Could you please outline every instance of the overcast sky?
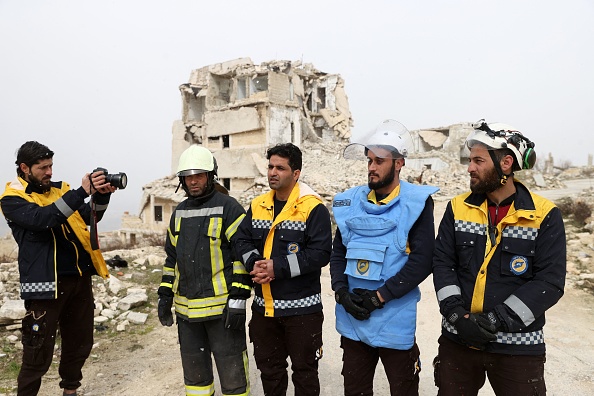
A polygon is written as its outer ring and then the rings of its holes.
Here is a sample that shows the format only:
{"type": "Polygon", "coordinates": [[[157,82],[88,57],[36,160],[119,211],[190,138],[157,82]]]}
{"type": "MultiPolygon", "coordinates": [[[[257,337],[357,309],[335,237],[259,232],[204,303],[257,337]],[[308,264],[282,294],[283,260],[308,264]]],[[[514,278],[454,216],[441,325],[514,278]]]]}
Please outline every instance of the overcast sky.
{"type": "MultiPolygon", "coordinates": [[[[412,130],[486,119],[514,125],[535,142],[540,159],[551,151],[557,159],[585,166],[594,141],[590,120],[594,111],[594,5],[591,0],[542,1],[420,0],[380,1],[272,1],[122,0],[82,1],[0,0],[0,181],[2,185],[15,177],[15,150],[27,140],[38,140],[55,151],[53,180],[65,180],[77,189],[83,175],[98,166],[129,175],[128,189],[116,192],[99,231],[118,229],[123,211],[138,214],[142,186],[170,173],[172,121],[181,118],[181,97],[177,87],[188,80],[192,68],[249,56],[256,64],[274,59],[299,60],[312,64],[321,71],[342,74],[355,124],[354,135],[368,131],[385,118],[394,118],[412,130]]],[[[0,219],[0,236],[8,232],[4,219],[0,219]]]]}

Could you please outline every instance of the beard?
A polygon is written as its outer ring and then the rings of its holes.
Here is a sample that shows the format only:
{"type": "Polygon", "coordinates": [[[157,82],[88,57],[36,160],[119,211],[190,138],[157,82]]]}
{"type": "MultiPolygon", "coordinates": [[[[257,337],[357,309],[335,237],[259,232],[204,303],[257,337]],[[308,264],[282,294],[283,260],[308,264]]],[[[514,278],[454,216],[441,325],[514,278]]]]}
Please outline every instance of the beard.
{"type": "Polygon", "coordinates": [[[392,161],[392,166],[389,173],[383,178],[380,179],[376,182],[368,181],[368,186],[371,190],[375,190],[380,189],[389,185],[392,183],[395,177],[395,161],[392,161]]]}
{"type": "Polygon", "coordinates": [[[51,179],[41,180],[33,176],[34,175],[29,175],[28,178],[28,182],[34,186],[35,186],[35,188],[40,190],[45,193],[51,189],[51,179]]]}
{"type": "Polygon", "coordinates": [[[473,193],[480,194],[487,194],[492,192],[496,190],[502,186],[501,179],[498,174],[494,167],[493,167],[483,178],[473,182],[471,178],[470,184],[470,188],[473,193]]]}

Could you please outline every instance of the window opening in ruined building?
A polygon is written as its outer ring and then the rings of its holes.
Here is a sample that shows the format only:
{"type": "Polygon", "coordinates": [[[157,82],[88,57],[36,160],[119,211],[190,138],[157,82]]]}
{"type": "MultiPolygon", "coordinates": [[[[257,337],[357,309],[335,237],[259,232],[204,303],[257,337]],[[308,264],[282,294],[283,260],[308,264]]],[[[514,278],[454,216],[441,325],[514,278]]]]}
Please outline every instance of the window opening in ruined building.
{"type": "Polygon", "coordinates": [[[307,98],[307,107],[309,111],[314,112],[315,112],[314,107],[313,95],[310,94],[307,98]]]}
{"type": "Polygon", "coordinates": [[[222,136],[223,148],[229,148],[230,146],[230,139],[229,135],[224,135],[222,136]]]}
{"type": "Polygon", "coordinates": [[[237,99],[244,99],[248,97],[249,96],[248,91],[247,79],[245,78],[238,78],[237,81],[237,99]]]}
{"type": "Polygon", "coordinates": [[[129,241],[131,245],[136,245],[136,235],[132,233],[131,235],[130,233],[130,241],[129,241]]]}
{"type": "Polygon", "coordinates": [[[232,90],[233,86],[233,82],[231,79],[213,75],[212,77],[214,82],[213,87],[214,94],[213,101],[213,105],[224,105],[229,103],[232,90]]]}
{"type": "Polygon", "coordinates": [[[205,111],[205,98],[201,96],[202,97],[198,97],[187,95],[187,99],[188,111],[187,118],[188,118],[187,122],[193,122],[191,121],[201,122],[205,111]]]}
{"type": "Polygon", "coordinates": [[[317,136],[321,138],[323,137],[323,128],[321,127],[314,127],[314,130],[317,136]]]}
{"type": "Polygon", "coordinates": [[[292,121],[290,124],[291,133],[291,137],[290,141],[291,143],[295,143],[295,129],[294,124],[292,121]]]}
{"type": "Polygon", "coordinates": [[[258,75],[251,80],[250,94],[261,92],[266,92],[268,89],[268,76],[266,75],[258,75]]]}
{"type": "Polygon", "coordinates": [[[327,89],[318,87],[317,90],[317,94],[318,102],[317,100],[318,108],[318,109],[322,109],[326,107],[325,105],[326,101],[326,90],[327,89]]]}
{"type": "Polygon", "coordinates": [[[163,220],[163,207],[158,205],[155,205],[154,208],[154,218],[156,222],[164,221],[163,220]]]}
{"type": "Polygon", "coordinates": [[[223,186],[228,190],[232,189],[231,188],[231,179],[229,178],[222,178],[223,186]]]}
{"type": "Polygon", "coordinates": [[[426,164],[424,165],[427,170],[430,170],[432,165],[430,164],[426,164]]]}

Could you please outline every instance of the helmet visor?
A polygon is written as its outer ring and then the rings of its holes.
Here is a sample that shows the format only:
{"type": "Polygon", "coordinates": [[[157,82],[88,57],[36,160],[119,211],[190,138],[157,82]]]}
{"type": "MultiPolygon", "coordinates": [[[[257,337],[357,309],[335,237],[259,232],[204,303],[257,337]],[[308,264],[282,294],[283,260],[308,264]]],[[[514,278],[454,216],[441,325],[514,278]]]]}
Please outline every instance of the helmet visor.
{"type": "Polygon", "coordinates": [[[190,169],[186,170],[178,171],[177,176],[181,177],[182,176],[188,176],[203,173],[208,172],[207,170],[199,169],[190,169]]]}

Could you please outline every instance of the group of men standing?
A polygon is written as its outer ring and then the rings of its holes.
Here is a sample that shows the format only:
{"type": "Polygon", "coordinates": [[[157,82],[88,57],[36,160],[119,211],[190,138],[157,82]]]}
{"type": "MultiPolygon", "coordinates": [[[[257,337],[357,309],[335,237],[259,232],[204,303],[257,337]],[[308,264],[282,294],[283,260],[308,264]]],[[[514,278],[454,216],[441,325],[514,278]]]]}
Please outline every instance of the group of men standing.
{"type": "MultiPolygon", "coordinates": [[[[345,150],[344,157],[368,160],[368,183],[337,194],[331,206],[337,228],[333,236],[330,214],[321,197],[300,179],[303,153],[291,143],[277,145],[267,150],[269,192],[254,198],[246,212],[217,181],[217,163],[209,149],[192,145],[180,157],[177,175],[187,197],[172,213],[165,248],[167,255],[159,291],[158,315],[162,325],[173,326],[175,311],[186,395],[211,395],[215,392],[212,357],[216,364],[222,395],[250,395],[246,333],[246,303],[254,289],[249,335],[265,395],[285,395],[288,387],[288,362],[290,358],[295,396],[320,395],[318,364],[323,355],[322,340],[323,311],[320,280],[322,268],[330,263],[331,284],[336,296],[336,329],[341,335],[344,395],[372,395],[375,370],[381,358],[392,395],[418,395],[421,360],[415,337],[419,285],[432,273],[442,319],[438,356],[433,361],[435,383],[441,395],[476,395],[488,376],[496,395],[545,395],[544,373],[545,349],[543,333],[544,313],[562,297],[565,277],[565,233],[560,211],[551,202],[531,192],[513,176],[514,172],[533,167],[535,160],[534,143],[514,128],[503,124],[476,123],[466,142],[469,152],[470,191],[449,201],[435,239],[433,195],[439,188],[403,182],[398,176],[413,145],[409,131],[395,120],[386,120],[345,150]]],[[[7,189],[0,202],[14,232],[27,223],[18,216],[16,203],[28,200],[22,193],[7,189]]],[[[80,385],[80,370],[63,379],[63,387],[80,385]]],[[[98,177],[93,179],[100,193],[111,193],[98,177]]],[[[77,206],[78,202],[54,204],[60,209],[77,206]]],[[[23,370],[30,347],[25,344],[23,370]]]]}

